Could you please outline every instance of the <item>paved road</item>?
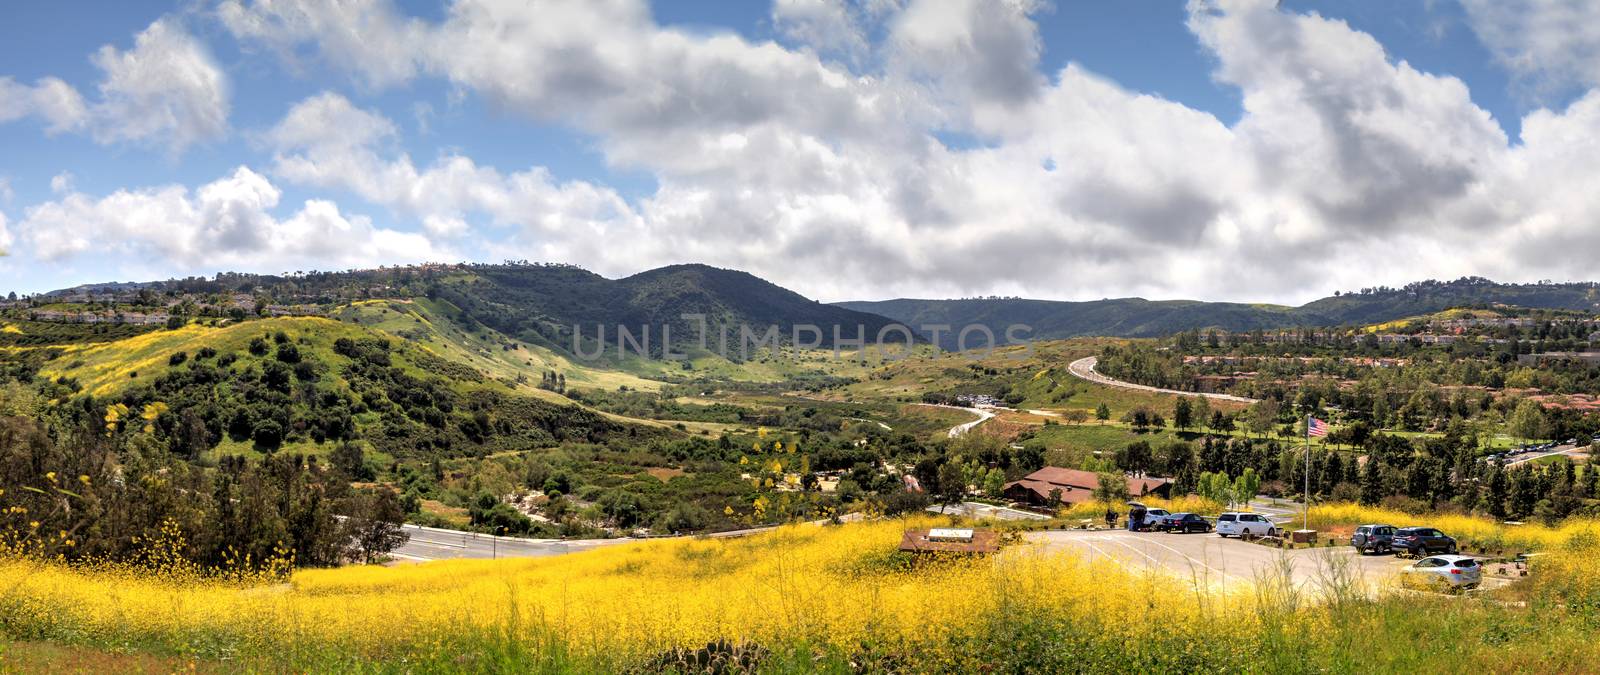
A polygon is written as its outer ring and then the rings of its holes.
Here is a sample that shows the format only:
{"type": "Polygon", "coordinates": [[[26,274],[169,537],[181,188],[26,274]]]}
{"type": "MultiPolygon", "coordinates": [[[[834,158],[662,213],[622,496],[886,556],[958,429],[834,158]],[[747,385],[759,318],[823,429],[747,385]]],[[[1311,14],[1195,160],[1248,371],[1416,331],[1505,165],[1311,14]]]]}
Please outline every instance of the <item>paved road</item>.
{"type": "Polygon", "coordinates": [[[1201,397],[1250,404],[1257,403],[1257,399],[1224,394],[1190,392],[1153,387],[1126,382],[1107,377],[1096,372],[1097,357],[1091,356],[1074,361],[1069,366],[1069,372],[1076,377],[1103,385],[1126,389],[1193,397],[1201,397]]]}
{"type": "MultiPolygon", "coordinates": [[[[1067,530],[1030,533],[1026,538],[1044,552],[1065,552],[1097,559],[1110,559],[1132,570],[1170,573],[1208,588],[1218,589],[1257,583],[1270,578],[1281,569],[1287,569],[1297,588],[1312,593],[1327,589],[1337,570],[1346,570],[1371,593],[1392,588],[1394,575],[1413,561],[1388,555],[1360,555],[1348,546],[1287,551],[1210,534],[1137,533],[1122,531],[1067,530]]],[[[1501,585],[1505,580],[1485,576],[1485,586],[1501,585]]]]}
{"type": "Polygon", "coordinates": [[[934,513],[952,515],[958,515],[976,519],[987,518],[1006,520],[1047,520],[1051,517],[1045,515],[1006,507],[996,506],[975,502],[963,502],[962,504],[948,507],[941,505],[928,507],[927,511],[934,513]]]}
{"type": "Polygon", "coordinates": [[[409,541],[390,554],[398,560],[419,561],[450,559],[484,559],[496,557],[541,557],[561,554],[632,541],[626,538],[616,539],[581,540],[531,539],[513,537],[496,537],[489,535],[426,527],[408,524],[401,527],[410,537],[409,541]]]}
{"type": "Polygon", "coordinates": [[[1579,446],[1565,445],[1558,447],[1551,451],[1541,453],[1525,454],[1513,456],[1508,456],[1505,462],[1505,466],[1512,466],[1537,460],[1542,458],[1560,455],[1577,456],[1588,456],[1588,445],[1579,446]]]}
{"type": "Polygon", "coordinates": [[[958,437],[980,424],[994,417],[995,413],[983,408],[973,407],[965,407],[941,404],[919,403],[920,405],[958,410],[974,413],[979,416],[976,420],[954,426],[947,432],[950,438],[958,437]]]}

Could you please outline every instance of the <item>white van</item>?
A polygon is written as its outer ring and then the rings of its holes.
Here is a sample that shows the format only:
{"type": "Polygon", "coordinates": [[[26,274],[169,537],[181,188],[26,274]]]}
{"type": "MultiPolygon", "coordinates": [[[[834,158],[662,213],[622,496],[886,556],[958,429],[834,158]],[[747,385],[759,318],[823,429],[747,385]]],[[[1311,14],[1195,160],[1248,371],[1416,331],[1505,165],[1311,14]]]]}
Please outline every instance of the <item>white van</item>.
{"type": "Polygon", "coordinates": [[[1219,515],[1216,522],[1216,531],[1219,536],[1276,536],[1279,532],[1275,524],[1265,516],[1260,514],[1244,512],[1226,512],[1219,515]]]}

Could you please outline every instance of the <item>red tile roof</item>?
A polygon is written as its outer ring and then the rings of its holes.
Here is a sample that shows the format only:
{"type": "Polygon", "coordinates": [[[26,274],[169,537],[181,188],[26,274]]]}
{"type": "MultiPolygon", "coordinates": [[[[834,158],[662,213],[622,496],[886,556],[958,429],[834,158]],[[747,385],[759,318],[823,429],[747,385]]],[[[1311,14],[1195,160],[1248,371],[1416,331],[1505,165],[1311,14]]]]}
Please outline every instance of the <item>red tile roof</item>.
{"type": "MultiPolygon", "coordinates": [[[[1009,490],[1014,486],[1026,488],[1045,500],[1049,499],[1052,490],[1060,490],[1060,500],[1065,503],[1078,503],[1092,500],[1094,491],[1099,487],[1099,475],[1093,472],[1057,467],[1044,467],[1018,480],[1006,485],[1004,489],[1009,490]]],[[[1130,477],[1126,478],[1129,494],[1135,496],[1147,494],[1169,482],[1166,478],[1130,477]]]]}

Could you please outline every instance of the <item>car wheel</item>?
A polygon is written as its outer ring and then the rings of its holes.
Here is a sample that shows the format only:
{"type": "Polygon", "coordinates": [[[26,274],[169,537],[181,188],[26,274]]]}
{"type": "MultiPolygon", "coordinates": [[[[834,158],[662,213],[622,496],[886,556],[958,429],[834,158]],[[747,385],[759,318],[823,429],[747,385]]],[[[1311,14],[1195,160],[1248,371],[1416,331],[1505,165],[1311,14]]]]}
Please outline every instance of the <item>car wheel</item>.
{"type": "Polygon", "coordinates": [[[1452,555],[1458,553],[1458,548],[1455,543],[1451,543],[1447,548],[1447,553],[1452,555]]]}

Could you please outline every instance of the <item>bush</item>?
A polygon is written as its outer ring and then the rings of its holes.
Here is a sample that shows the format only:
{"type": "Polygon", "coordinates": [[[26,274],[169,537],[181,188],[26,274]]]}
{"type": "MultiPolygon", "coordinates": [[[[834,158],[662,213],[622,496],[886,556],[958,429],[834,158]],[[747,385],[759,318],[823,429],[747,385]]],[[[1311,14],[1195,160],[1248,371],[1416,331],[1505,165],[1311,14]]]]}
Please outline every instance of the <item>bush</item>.
{"type": "Polygon", "coordinates": [[[180,351],[172,354],[169,358],[169,366],[178,366],[186,362],[188,355],[184,352],[180,351]]]}
{"type": "Polygon", "coordinates": [[[277,450],[282,445],[284,429],[276,420],[267,419],[256,423],[252,435],[252,439],[258,449],[269,452],[277,450]]]}

